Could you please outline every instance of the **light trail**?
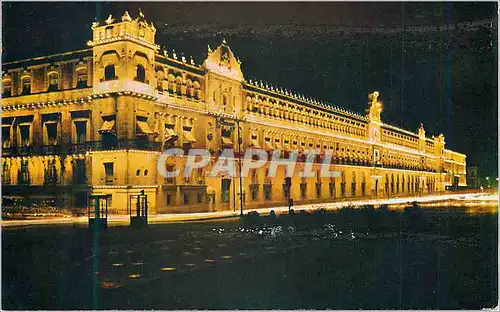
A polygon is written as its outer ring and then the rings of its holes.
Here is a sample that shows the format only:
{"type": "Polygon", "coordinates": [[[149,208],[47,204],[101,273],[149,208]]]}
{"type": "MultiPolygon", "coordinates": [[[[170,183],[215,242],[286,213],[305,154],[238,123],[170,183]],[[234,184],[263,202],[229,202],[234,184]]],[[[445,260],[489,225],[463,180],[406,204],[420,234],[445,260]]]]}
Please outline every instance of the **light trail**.
{"type": "MultiPolygon", "coordinates": [[[[367,205],[379,206],[383,204],[392,205],[396,205],[409,204],[413,202],[421,203],[426,202],[446,201],[453,200],[461,201],[496,202],[498,206],[498,194],[484,193],[461,193],[459,194],[448,194],[440,195],[391,198],[364,200],[359,200],[325,203],[298,205],[293,207],[294,211],[323,209],[330,210],[334,210],[350,206],[357,207],[367,205]]],[[[215,212],[191,213],[167,214],[158,214],[149,216],[149,224],[155,224],[207,220],[233,217],[237,217],[239,214],[232,211],[219,211],[215,212]]],[[[5,228],[12,227],[46,225],[69,224],[76,224],[87,225],[88,221],[87,217],[59,217],[57,218],[48,218],[32,220],[2,220],[1,226],[5,228]]],[[[279,207],[255,208],[245,209],[245,213],[252,211],[256,211],[262,215],[268,215],[272,209],[277,213],[284,213],[288,212],[288,206],[277,206],[279,207]]],[[[121,226],[130,224],[130,220],[128,215],[114,215],[108,217],[108,226],[121,226]]]]}

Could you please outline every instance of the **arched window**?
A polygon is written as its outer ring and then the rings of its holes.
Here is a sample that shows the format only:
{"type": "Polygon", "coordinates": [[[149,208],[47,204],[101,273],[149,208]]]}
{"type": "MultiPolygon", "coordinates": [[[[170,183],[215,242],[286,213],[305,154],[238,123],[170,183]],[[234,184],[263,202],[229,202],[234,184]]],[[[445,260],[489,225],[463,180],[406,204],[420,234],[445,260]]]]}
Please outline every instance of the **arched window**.
{"type": "Polygon", "coordinates": [[[104,77],[106,81],[110,80],[114,80],[117,79],[115,72],[115,66],[113,65],[107,65],[105,68],[105,70],[104,77]]]}
{"type": "Polygon", "coordinates": [[[111,38],[113,33],[113,26],[109,26],[105,28],[106,36],[106,38],[111,38]]]}
{"type": "Polygon", "coordinates": [[[145,74],[145,68],[141,65],[137,65],[136,74],[136,81],[143,82],[145,82],[146,79],[145,74]]]}
{"type": "Polygon", "coordinates": [[[158,70],[156,74],[157,80],[157,87],[158,91],[163,91],[164,72],[162,70],[158,70]]]}
{"type": "Polygon", "coordinates": [[[2,92],[3,97],[8,97],[12,95],[12,81],[9,79],[3,81],[3,94],[2,92]]]}
{"type": "Polygon", "coordinates": [[[59,74],[55,72],[53,72],[48,75],[49,83],[48,91],[57,91],[59,88],[59,74]]]}
{"type": "Polygon", "coordinates": [[[22,95],[27,95],[31,93],[31,78],[29,77],[27,77],[22,79],[22,95]]]}
{"type": "Polygon", "coordinates": [[[87,86],[87,72],[84,70],[79,70],[77,73],[77,88],[86,88],[87,86]]]}

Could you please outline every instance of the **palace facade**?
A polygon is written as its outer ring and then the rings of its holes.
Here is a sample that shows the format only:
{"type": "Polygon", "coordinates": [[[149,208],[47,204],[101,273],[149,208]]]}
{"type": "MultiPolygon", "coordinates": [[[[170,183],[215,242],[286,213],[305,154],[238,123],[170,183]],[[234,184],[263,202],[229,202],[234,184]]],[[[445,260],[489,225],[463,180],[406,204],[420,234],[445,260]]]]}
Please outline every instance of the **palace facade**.
{"type": "MultiPolygon", "coordinates": [[[[381,119],[382,106],[376,92],[370,93],[366,113],[361,115],[260,82],[247,81],[241,70],[241,64],[224,40],[215,50],[208,49],[207,57],[202,65],[174,52],[162,51],[155,41],[155,26],[140,13],[134,20],[127,12],[116,20],[110,16],[106,21],[92,24],[93,37],[85,49],[2,64],[2,198],[5,205],[10,200],[26,205],[42,201],[56,207],[85,208],[90,194],[111,194],[111,213],[127,213],[130,196],[143,190],[148,196],[150,213],[209,211],[239,209],[239,199],[243,196],[245,209],[285,204],[288,195],[296,204],[325,202],[352,198],[405,196],[412,194],[430,194],[466,185],[466,156],[445,148],[445,136],[427,137],[422,125],[415,133],[384,123],[381,119]],[[208,173],[222,149],[233,148],[242,153],[249,147],[281,150],[284,158],[292,150],[319,149],[323,153],[317,156],[312,171],[319,171],[325,150],[333,150],[334,159],[330,170],[338,170],[343,173],[338,178],[310,178],[292,177],[289,193],[285,185],[285,166],[279,167],[276,177],[267,178],[268,164],[242,179],[242,195],[238,179],[227,176],[209,177],[208,173]],[[214,160],[207,167],[198,170],[190,177],[163,178],[157,171],[157,161],[162,151],[170,147],[208,149],[214,160]]],[[[185,156],[167,159],[167,170],[183,169],[185,156]]],[[[303,162],[297,165],[296,173],[304,166],[303,162]]]]}

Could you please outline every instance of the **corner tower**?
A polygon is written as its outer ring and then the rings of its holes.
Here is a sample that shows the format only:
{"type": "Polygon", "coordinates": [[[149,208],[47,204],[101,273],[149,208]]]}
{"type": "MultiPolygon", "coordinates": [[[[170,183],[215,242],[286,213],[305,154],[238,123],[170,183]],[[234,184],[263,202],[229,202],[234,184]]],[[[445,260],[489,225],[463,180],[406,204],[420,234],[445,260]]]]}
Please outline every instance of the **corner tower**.
{"type": "Polygon", "coordinates": [[[93,48],[94,71],[93,69],[94,92],[98,93],[103,92],[108,92],[114,90],[126,90],[133,89],[145,94],[152,94],[156,84],[154,71],[155,53],[159,48],[155,43],[155,36],[156,30],[153,24],[146,21],[143,14],[140,10],[138,17],[134,19],[126,11],[118,22],[111,14],[103,23],[94,22],[92,26],[93,34],[93,39],[87,43],[93,48]]]}

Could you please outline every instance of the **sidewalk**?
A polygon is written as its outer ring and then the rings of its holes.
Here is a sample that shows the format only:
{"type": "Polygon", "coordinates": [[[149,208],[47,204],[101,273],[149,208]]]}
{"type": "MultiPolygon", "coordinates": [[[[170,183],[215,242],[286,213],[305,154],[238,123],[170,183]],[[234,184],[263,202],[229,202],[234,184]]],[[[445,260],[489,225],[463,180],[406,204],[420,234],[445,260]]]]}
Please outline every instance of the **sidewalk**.
{"type": "MultiPolygon", "coordinates": [[[[351,205],[352,206],[371,205],[378,206],[382,204],[402,204],[414,202],[427,202],[451,200],[464,200],[471,201],[475,200],[482,201],[498,201],[498,194],[472,193],[466,194],[451,194],[416,197],[405,197],[386,199],[358,200],[327,203],[300,205],[293,206],[294,211],[322,209],[334,210],[351,205]]],[[[216,212],[194,213],[164,214],[149,215],[149,223],[154,224],[208,220],[225,218],[238,217],[240,212],[226,211],[218,211],[216,212]]],[[[88,221],[87,217],[69,217],[48,218],[25,220],[2,220],[1,225],[3,228],[11,227],[65,224],[76,224],[87,225],[88,221]]],[[[118,226],[129,225],[130,221],[128,215],[114,215],[108,217],[108,226],[118,226]]],[[[260,214],[267,215],[272,209],[278,214],[289,211],[287,206],[276,207],[255,209],[244,209],[245,214],[251,211],[256,211],[260,214]]]]}

